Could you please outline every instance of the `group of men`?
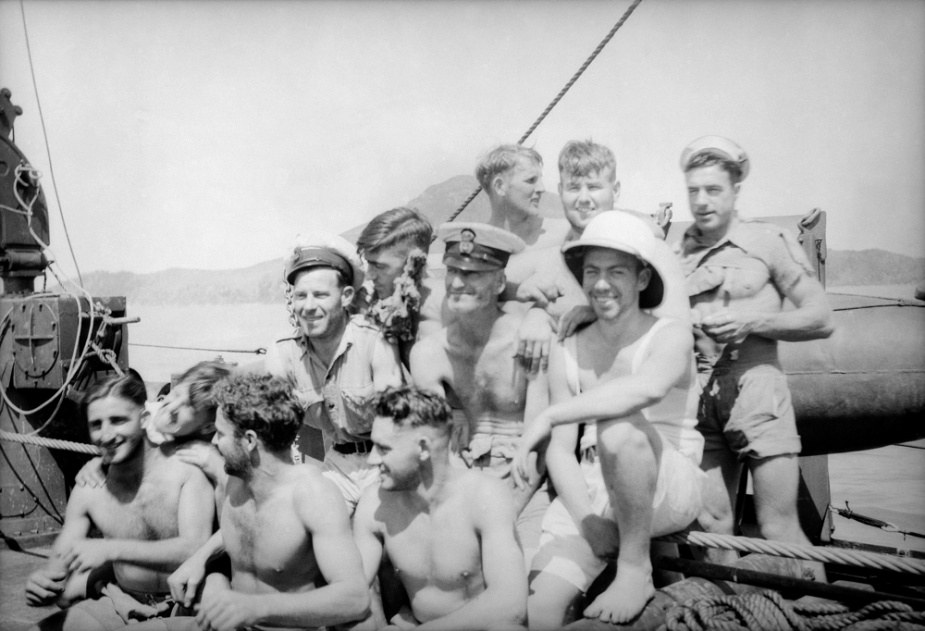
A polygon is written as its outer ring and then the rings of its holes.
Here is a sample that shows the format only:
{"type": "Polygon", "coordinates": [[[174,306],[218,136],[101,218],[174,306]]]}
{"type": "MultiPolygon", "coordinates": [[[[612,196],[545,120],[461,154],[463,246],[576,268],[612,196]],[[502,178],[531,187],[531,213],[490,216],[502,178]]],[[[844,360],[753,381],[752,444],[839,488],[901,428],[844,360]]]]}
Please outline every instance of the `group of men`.
{"type": "Polygon", "coordinates": [[[201,629],[391,628],[452,629],[560,628],[609,561],[616,560],[616,577],[582,613],[605,622],[625,623],[638,616],[655,593],[649,540],[697,524],[707,531],[732,534],[738,480],[746,463],[753,477],[758,524],[765,538],[808,544],[795,512],[800,444],[786,382],[777,355],[777,341],[827,337],[832,331],[825,295],[794,238],[775,226],[738,217],[735,200],[750,166],[745,151],[728,139],[712,136],[692,142],[680,159],[694,221],[674,253],[664,242],[665,226],[643,214],[614,208],[620,192],[613,152],[591,141],[570,141],[558,158],[564,220],[541,217],[542,161],[536,150],[505,144],[484,155],[475,172],[492,205],[489,224],[455,222],[439,227],[446,273],[442,283],[414,265],[430,248],[435,230],[421,214],[407,207],[386,211],[369,223],[355,246],[335,235],[313,234],[299,240],[283,264],[294,334],[275,343],[260,364],[233,368],[204,362],[182,375],[160,406],[146,406],[143,386],[132,376],[110,378],[87,393],[81,409],[102,458],[91,462],[69,502],[66,522],[47,567],[35,573],[26,587],[29,602],[67,607],[38,625],[42,629],[201,629]]]}

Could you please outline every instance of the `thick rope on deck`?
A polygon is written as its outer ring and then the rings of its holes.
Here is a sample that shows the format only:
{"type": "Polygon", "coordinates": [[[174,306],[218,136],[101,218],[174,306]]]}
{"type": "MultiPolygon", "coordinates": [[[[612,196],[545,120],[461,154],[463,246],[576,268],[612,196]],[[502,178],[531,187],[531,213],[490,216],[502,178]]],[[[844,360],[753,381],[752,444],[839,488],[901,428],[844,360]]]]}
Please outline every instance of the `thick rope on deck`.
{"type": "Polygon", "coordinates": [[[760,553],[803,560],[825,562],[920,575],[925,575],[925,561],[915,559],[842,548],[807,546],[739,536],[723,535],[694,531],[685,533],[679,533],[658,538],[658,540],[674,543],[747,552],[760,553]]]}
{"type": "Polygon", "coordinates": [[[856,611],[851,611],[849,607],[835,603],[804,603],[787,601],[777,592],[765,590],[740,595],[692,599],[667,611],[665,622],[668,631],[752,630],[763,631],[770,629],[785,631],[833,630],[870,631],[877,629],[901,629],[925,631],[925,612],[915,612],[908,604],[892,601],[881,601],[867,605],[856,611]]]}
{"type": "Polygon", "coordinates": [[[49,438],[38,436],[12,433],[4,430],[0,430],[0,440],[15,442],[49,448],[83,453],[95,456],[100,454],[99,450],[96,446],[88,444],[49,438]]]}

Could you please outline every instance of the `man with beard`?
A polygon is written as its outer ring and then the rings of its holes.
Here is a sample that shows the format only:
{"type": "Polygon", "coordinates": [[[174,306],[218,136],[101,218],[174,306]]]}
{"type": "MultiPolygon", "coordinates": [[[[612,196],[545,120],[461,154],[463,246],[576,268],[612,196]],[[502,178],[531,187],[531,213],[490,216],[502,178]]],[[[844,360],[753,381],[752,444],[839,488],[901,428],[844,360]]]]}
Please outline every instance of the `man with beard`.
{"type": "Polygon", "coordinates": [[[375,446],[368,460],[380,471],[381,487],[368,489],[357,508],[354,529],[367,577],[371,583],[385,551],[409,597],[410,607],[393,617],[391,629],[464,629],[468,630],[522,628],[525,619],[527,586],[521,553],[514,536],[514,513],[508,489],[501,482],[487,475],[451,465],[449,447],[451,418],[448,404],[438,395],[407,386],[382,392],[376,399],[372,438],[375,446]]]}
{"type": "Polygon", "coordinates": [[[684,529],[699,515],[703,439],[696,430],[696,388],[690,327],[671,318],[658,318],[645,311],[659,305],[665,293],[661,268],[653,254],[657,241],[646,223],[626,213],[614,212],[599,215],[588,224],[581,237],[562,247],[567,266],[582,285],[598,319],[555,348],[550,366],[550,388],[553,405],[542,411],[525,432],[515,472],[525,473],[528,454],[553,433],[545,454],[550,476],[559,494],[544,518],[542,544],[534,559],[528,610],[532,629],[560,629],[572,600],[587,589],[606,566],[608,557],[616,556],[617,573],[613,583],[584,610],[585,616],[623,625],[639,614],[654,594],[649,538],[684,529]],[[579,440],[580,423],[585,431],[579,440]]]}
{"type": "Polygon", "coordinates": [[[144,422],[146,393],[144,384],[132,374],[110,378],[89,389],[79,408],[87,423],[91,440],[100,450],[107,470],[103,486],[75,486],[68,503],[65,521],[47,566],[33,574],[26,585],[27,602],[36,606],[57,602],[62,608],[90,594],[97,586],[88,584],[88,573],[111,564],[115,579],[104,585],[95,598],[83,601],[38,623],[41,630],[119,629],[130,622],[171,615],[173,609],[166,577],[210,537],[214,512],[212,489],[200,470],[160,451],[145,438],[144,422]],[[103,539],[88,538],[92,527],[102,532],[103,539]]]}
{"type": "Polygon", "coordinates": [[[324,460],[325,475],[339,488],[351,512],[366,486],[377,479],[376,472],[367,466],[366,457],[372,445],[368,439],[373,416],[369,413],[369,402],[374,393],[403,382],[401,363],[395,346],[387,341],[378,327],[361,314],[351,316],[348,311],[363,280],[362,264],[353,245],[340,236],[317,232],[301,240],[285,261],[284,277],[289,286],[293,321],[298,327],[297,333],[271,345],[262,367],[269,373],[286,379],[295,384],[295,394],[303,405],[305,426],[297,442],[298,453],[324,460]],[[317,450],[318,431],[322,434],[323,450],[317,450]]]}
{"type": "Polygon", "coordinates": [[[518,536],[528,558],[538,544],[540,522],[550,499],[538,471],[534,470],[526,487],[514,491],[510,465],[523,430],[547,403],[546,372],[529,373],[517,359],[518,350],[517,333],[524,315],[502,311],[498,298],[505,288],[505,267],[509,256],[524,249],[523,241],[509,232],[486,224],[454,222],[442,225],[438,233],[447,242],[445,251],[447,307],[455,317],[444,329],[423,339],[412,349],[411,372],[416,386],[452,398],[465,412],[465,422],[455,426],[451,447],[472,469],[481,469],[507,481],[515,495],[518,536]]]}
{"type": "Polygon", "coordinates": [[[214,444],[223,458],[227,480],[219,531],[170,577],[170,587],[176,599],[190,605],[203,578],[207,561],[224,549],[231,561],[231,582],[223,574],[213,573],[206,576],[196,621],[201,629],[316,628],[350,621],[367,615],[369,600],[359,555],[352,538],[347,510],[336,487],[322,476],[317,464],[295,465],[289,449],[302,423],[302,408],[285,381],[268,375],[251,373],[232,376],[216,385],[213,396],[218,408],[214,444]]]}

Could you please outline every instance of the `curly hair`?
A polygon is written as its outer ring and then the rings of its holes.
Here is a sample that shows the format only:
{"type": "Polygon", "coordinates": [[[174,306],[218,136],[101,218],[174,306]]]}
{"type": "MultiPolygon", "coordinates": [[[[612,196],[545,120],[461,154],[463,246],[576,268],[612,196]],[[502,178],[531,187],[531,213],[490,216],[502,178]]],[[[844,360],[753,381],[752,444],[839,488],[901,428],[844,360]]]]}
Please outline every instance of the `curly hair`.
{"type": "Polygon", "coordinates": [[[704,151],[689,160],[684,170],[685,173],[697,168],[702,168],[712,166],[717,166],[728,173],[732,185],[739,183],[742,178],[742,170],[739,164],[721,154],[709,151],[704,151]]]}
{"type": "Polygon", "coordinates": [[[211,396],[213,404],[220,408],[225,419],[234,426],[236,435],[241,436],[246,430],[253,430],[268,449],[272,451],[287,449],[295,438],[302,424],[302,407],[292,392],[292,387],[286,380],[266,374],[247,373],[230,375],[214,385],[211,396]]]}
{"type": "Polygon", "coordinates": [[[559,154],[558,165],[560,176],[586,177],[596,173],[600,173],[609,168],[611,182],[616,180],[616,160],[612,151],[607,147],[589,140],[574,140],[567,142],[559,154]]]}
{"type": "Polygon", "coordinates": [[[360,254],[371,253],[401,243],[408,243],[419,248],[426,253],[433,239],[433,227],[424,215],[416,209],[404,207],[399,207],[381,213],[372,219],[363,230],[357,240],[357,249],[360,254]]]}
{"type": "Polygon", "coordinates": [[[399,426],[413,428],[426,426],[434,428],[443,432],[449,432],[452,418],[451,410],[445,399],[436,393],[420,389],[414,386],[405,385],[397,387],[390,387],[374,396],[372,403],[372,408],[376,415],[393,419],[394,423],[399,426]]]}
{"type": "Polygon", "coordinates": [[[129,401],[139,407],[144,407],[147,399],[147,393],[145,385],[139,374],[135,370],[130,370],[124,375],[113,375],[91,386],[80,400],[79,407],[80,418],[85,424],[88,420],[88,408],[91,403],[111,396],[129,401]]]}
{"type": "Polygon", "coordinates": [[[189,368],[178,378],[177,383],[186,383],[189,387],[189,403],[196,412],[203,412],[207,415],[209,422],[214,423],[215,415],[215,406],[212,399],[212,391],[217,383],[231,374],[230,366],[221,361],[202,361],[189,368]]]}
{"type": "Polygon", "coordinates": [[[495,176],[505,173],[517,165],[518,159],[522,157],[527,159],[537,165],[542,166],[543,162],[539,153],[534,149],[514,144],[502,144],[490,150],[480,159],[475,171],[475,175],[482,188],[489,194],[491,187],[491,183],[495,176]]]}

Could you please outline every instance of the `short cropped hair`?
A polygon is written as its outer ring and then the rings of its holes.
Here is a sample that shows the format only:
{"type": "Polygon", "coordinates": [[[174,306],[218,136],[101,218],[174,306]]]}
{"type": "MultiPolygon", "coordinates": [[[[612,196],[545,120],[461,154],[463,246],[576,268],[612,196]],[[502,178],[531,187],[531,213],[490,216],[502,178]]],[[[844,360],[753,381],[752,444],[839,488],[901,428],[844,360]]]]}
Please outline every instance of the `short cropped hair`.
{"type": "Polygon", "coordinates": [[[480,185],[486,192],[490,191],[490,185],[495,176],[502,174],[516,166],[518,158],[524,157],[538,165],[543,166],[542,156],[534,149],[514,144],[502,144],[492,149],[481,158],[475,170],[475,175],[480,185]]]}
{"type": "Polygon", "coordinates": [[[574,140],[567,142],[559,154],[558,167],[561,177],[565,175],[580,177],[586,177],[592,174],[602,172],[606,169],[610,168],[610,179],[613,183],[616,179],[616,160],[612,151],[607,147],[589,140],[574,140]]]}
{"type": "Polygon", "coordinates": [[[449,432],[452,418],[451,410],[445,399],[438,394],[409,385],[404,385],[397,387],[391,387],[375,395],[372,401],[372,407],[377,416],[391,418],[396,425],[409,428],[430,427],[443,432],[449,432]]]}
{"type": "Polygon", "coordinates": [[[193,409],[197,412],[205,412],[210,423],[214,423],[215,417],[215,405],[212,399],[212,392],[217,383],[231,374],[231,367],[220,361],[204,361],[196,364],[185,371],[177,380],[177,384],[184,383],[188,384],[189,401],[193,409]]]}
{"type": "Polygon", "coordinates": [[[742,178],[742,170],[739,164],[721,154],[715,153],[708,150],[697,155],[689,160],[684,170],[685,173],[697,168],[702,168],[712,166],[717,166],[728,173],[732,185],[739,183],[742,178]]]}
{"type": "Polygon", "coordinates": [[[235,427],[235,433],[238,437],[248,430],[253,430],[268,449],[275,452],[288,448],[294,440],[302,424],[302,407],[294,395],[291,386],[286,380],[266,374],[257,373],[231,374],[214,385],[212,393],[213,404],[221,409],[223,416],[235,427]]]}
{"type": "Polygon", "coordinates": [[[113,375],[95,384],[89,388],[80,401],[79,408],[80,417],[85,424],[88,420],[88,408],[91,403],[111,396],[129,401],[139,407],[144,407],[147,399],[147,393],[145,385],[137,372],[131,371],[123,375],[113,375]]]}
{"type": "Polygon", "coordinates": [[[357,249],[360,254],[375,252],[402,243],[409,243],[427,253],[433,238],[433,226],[422,213],[415,209],[404,207],[398,207],[379,214],[370,221],[360,235],[357,241],[357,249]]]}

